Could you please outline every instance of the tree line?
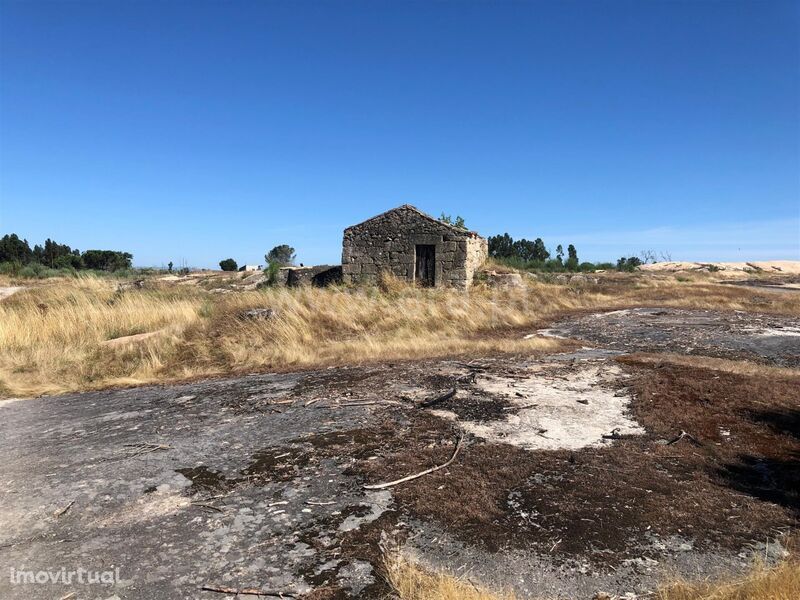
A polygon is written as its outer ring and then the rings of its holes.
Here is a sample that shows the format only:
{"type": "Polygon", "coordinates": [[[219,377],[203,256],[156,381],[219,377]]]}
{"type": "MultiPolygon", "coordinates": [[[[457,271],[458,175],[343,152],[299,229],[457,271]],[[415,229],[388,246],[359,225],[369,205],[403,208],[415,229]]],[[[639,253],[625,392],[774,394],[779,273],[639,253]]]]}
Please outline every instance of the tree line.
{"type": "Polygon", "coordinates": [[[576,248],[572,243],[568,245],[565,258],[565,254],[562,244],[557,245],[554,257],[539,237],[532,241],[522,238],[515,241],[509,234],[505,233],[501,235],[489,236],[488,241],[489,256],[513,266],[534,269],[553,271],[569,271],[594,270],[598,267],[592,263],[580,263],[576,248]]]}
{"type": "Polygon", "coordinates": [[[68,269],[75,270],[90,269],[108,271],[114,271],[131,268],[133,255],[127,252],[108,250],[87,250],[82,252],[76,248],[72,248],[68,245],[58,243],[48,238],[43,245],[35,244],[32,249],[27,240],[20,238],[16,233],[10,233],[0,238],[0,262],[20,266],[39,265],[53,269],[68,269]]]}
{"type": "Polygon", "coordinates": [[[576,248],[573,244],[568,244],[566,255],[561,244],[557,245],[554,257],[539,237],[532,241],[522,238],[515,241],[508,233],[488,237],[488,244],[489,256],[510,266],[529,270],[550,271],[570,271],[574,272],[616,269],[620,271],[632,271],[646,262],[638,257],[621,257],[616,264],[608,262],[602,263],[580,262],[576,248]]]}

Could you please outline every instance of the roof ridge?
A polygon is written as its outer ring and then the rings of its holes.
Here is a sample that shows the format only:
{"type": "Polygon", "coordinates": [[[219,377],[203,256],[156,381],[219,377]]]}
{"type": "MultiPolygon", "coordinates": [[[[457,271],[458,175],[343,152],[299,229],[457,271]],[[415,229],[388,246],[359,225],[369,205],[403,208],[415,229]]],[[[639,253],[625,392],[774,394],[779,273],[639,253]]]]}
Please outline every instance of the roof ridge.
{"type": "Polygon", "coordinates": [[[385,211],[363,221],[348,227],[345,230],[362,225],[379,218],[389,213],[403,209],[411,210],[421,216],[460,233],[470,233],[479,236],[477,232],[464,228],[458,227],[451,223],[447,223],[428,214],[413,205],[406,203],[385,211]]]}

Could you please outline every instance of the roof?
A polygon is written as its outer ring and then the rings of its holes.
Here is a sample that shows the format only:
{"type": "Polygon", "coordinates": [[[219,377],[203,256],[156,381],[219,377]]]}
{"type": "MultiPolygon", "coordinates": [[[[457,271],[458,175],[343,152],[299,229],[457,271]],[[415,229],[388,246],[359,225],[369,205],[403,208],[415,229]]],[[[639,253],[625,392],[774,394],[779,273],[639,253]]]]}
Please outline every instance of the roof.
{"type": "Polygon", "coordinates": [[[404,204],[372,217],[364,221],[346,228],[345,231],[362,226],[370,222],[378,219],[388,214],[402,210],[414,212],[421,217],[434,222],[441,226],[448,228],[457,233],[480,237],[477,232],[458,227],[452,224],[446,223],[420,210],[414,206],[409,204],[404,204]]]}

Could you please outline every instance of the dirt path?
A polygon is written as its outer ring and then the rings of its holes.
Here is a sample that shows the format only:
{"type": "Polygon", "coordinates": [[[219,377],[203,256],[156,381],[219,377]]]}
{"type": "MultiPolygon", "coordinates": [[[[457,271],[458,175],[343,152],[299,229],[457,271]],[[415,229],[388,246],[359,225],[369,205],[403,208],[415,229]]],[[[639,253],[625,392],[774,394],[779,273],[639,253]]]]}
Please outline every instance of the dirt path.
{"type": "Polygon", "coordinates": [[[1,301],[20,291],[24,289],[24,287],[18,286],[0,286],[0,301],[1,301]]]}
{"type": "Polygon", "coordinates": [[[59,598],[74,590],[83,598],[225,598],[201,586],[251,587],[319,598],[379,598],[387,591],[380,575],[380,539],[392,539],[430,565],[443,567],[495,587],[513,587],[522,596],[541,594],[588,599],[597,591],[641,595],[671,568],[689,576],[744,568],[753,553],[778,557],[780,532],[797,525],[800,513],[798,381],[770,381],[695,369],[639,364],[620,356],[630,350],[713,353],[751,357],[770,364],[792,364],[795,322],[646,309],[588,317],[559,324],[549,333],[583,338],[607,347],[545,357],[503,357],[348,368],[39,398],[0,404],[0,570],[120,570],[116,584],[18,584],[0,577],[0,598],[59,598]],[[367,492],[362,484],[387,481],[437,465],[451,456],[457,437],[464,436],[464,448],[451,467],[395,488],[367,492]],[[418,404],[453,389],[457,393],[422,410],[418,404]],[[682,429],[693,437],[670,443],[682,429]],[[780,330],[778,344],[765,332],[780,330]]]}

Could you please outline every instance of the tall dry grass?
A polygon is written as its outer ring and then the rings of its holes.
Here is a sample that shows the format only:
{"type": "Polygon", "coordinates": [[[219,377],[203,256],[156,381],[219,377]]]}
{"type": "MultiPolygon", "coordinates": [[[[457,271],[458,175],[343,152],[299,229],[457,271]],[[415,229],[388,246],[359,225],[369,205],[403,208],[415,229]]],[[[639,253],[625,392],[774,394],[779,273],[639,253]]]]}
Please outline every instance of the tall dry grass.
{"type": "Polygon", "coordinates": [[[187,326],[200,318],[200,309],[205,300],[198,294],[176,294],[142,290],[120,294],[116,293],[116,282],[90,276],[55,282],[22,291],[0,303],[0,394],[22,396],[89,388],[117,383],[151,381],[173,354],[187,326]],[[108,340],[152,331],[161,331],[160,336],[139,344],[111,349],[102,345],[108,340]]]}
{"type": "Polygon", "coordinates": [[[768,568],[760,564],[755,566],[746,574],[737,578],[713,581],[693,581],[679,580],[663,585],[655,594],[655,600],[797,600],[800,596],[800,565],[795,561],[787,560],[772,568],[768,568]]]}
{"type": "MultiPolygon", "coordinates": [[[[788,559],[771,568],[760,563],[753,565],[750,570],[740,576],[720,579],[695,581],[678,578],[660,585],[652,597],[656,600],[797,600],[800,596],[800,565],[795,559],[788,559]]],[[[443,571],[434,571],[422,568],[418,563],[395,551],[384,556],[384,576],[399,600],[516,600],[517,596],[510,592],[493,592],[462,577],[457,577],[443,571]]]]}
{"type": "Polygon", "coordinates": [[[416,562],[408,559],[399,553],[392,553],[384,557],[384,575],[392,590],[399,600],[516,600],[517,596],[512,593],[495,593],[475,584],[464,578],[458,578],[441,571],[432,571],[421,568],[416,562]]]}
{"type": "Polygon", "coordinates": [[[800,315],[800,296],[724,286],[703,281],[683,283],[669,277],[610,277],[605,285],[573,287],[532,281],[525,289],[496,290],[477,285],[468,295],[454,290],[421,289],[390,279],[379,288],[354,289],[336,288],[271,289],[220,294],[191,285],[151,281],[143,288],[117,293],[115,281],[88,276],[72,279],[50,280],[0,301],[0,396],[22,396],[273,369],[500,352],[552,351],[561,342],[541,338],[523,339],[525,334],[557,317],[577,311],[613,309],[635,306],[669,306],[757,311],[800,315]],[[257,307],[273,307],[278,318],[267,320],[243,319],[242,312],[257,307]],[[110,345],[110,339],[157,331],[152,337],[110,345]]]}

